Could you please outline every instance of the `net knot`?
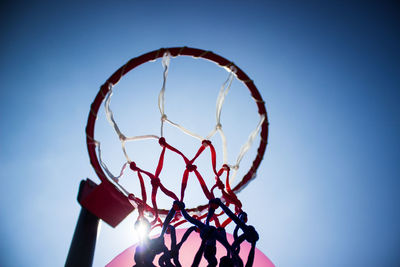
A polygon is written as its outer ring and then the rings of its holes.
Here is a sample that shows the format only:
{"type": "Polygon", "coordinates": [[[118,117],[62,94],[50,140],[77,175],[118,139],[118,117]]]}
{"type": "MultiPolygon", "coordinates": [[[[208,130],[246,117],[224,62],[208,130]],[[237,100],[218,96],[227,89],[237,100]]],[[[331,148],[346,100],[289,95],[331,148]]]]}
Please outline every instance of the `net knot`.
{"type": "Polygon", "coordinates": [[[174,207],[175,211],[179,211],[184,209],[185,208],[185,204],[182,202],[178,201],[174,201],[173,205],[173,209],[174,207]]]}
{"type": "Polygon", "coordinates": [[[257,232],[254,227],[250,225],[250,227],[249,225],[245,231],[245,239],[250,243],[255,243],[259,240],[259,236],[257,232]]]}
{"type": "Polygon", "coordinates": [[[167,119],[167,115],[165,114],[164,113],[161,117],[162,122],[163,121],[166,121],[167,119]]]}
{"type": "Polygon", "coordinates": [[[132,161],[129,165],[131,170],[136,171],[140,170],[139,169],[136,165],[136,163],[132,161]]]}
{"type": "Polygon", "coordinates": [[[211,141],[209,140],[204,140],[203,139],[202,144],[204,147],[209,147],[207,146],[211,145],[211,141]]]}
{"type": "Polygon", "coordinates": [[[225,186],[221,180],[219,178],[216,183],[216,187],[217,185],[218,189],[222,190],[226,187],[225,186]]]}
{"type": "Polygon", "coordinates": [[[164,147],[165,147],[167,143],[166,142],[165,138],[163,137],[159,138],[159,141],[158,141],[161,146],[164,147]]]}
{"type": "Polygon", "coordinates": [[[230,168],[227,164],[223,164],[222,168],[223,168],[227,171],[231,170],[230,169],[230,168]]]}
{"type": "Polygon", "coordinates": [[[193,165],[189,163],[189,164],[186,165],[186,169],[190,172],[192,172],[196,170],[197,168],[197,166],[195,165],[193,165]]]}
{"type": "Polygon", "coordinates": [[[215,238],[216,230],[217,229],[213,226],[205,226],[204,228],[200,229],[200,236],[202,239],[203,240],[211,240],[215,238]]]}
{"type": "Polygon", "coordinates": [[[161,182],[159,178],[157,177],[155,177],[151,179],[151,184],[153,187],[157,187],[160,186],[161,182]]]}
{"type": "Polygon", "coordinates": [[[215,128],[218,130],[221,130],[222,129],[222,125],[223,124],[220,123],[216,124],[215,128]]]}
{"type": "Polygon", "coordinates": [[[128,196],[128,199],[133,200],[135,200],[135,198],[134,194],[130,193],[128,196]]]}
{"type": "Polygon", "coordinates": [[[217,200],[215,199],[211,199],[213,200],[210,200],[209,204],[210,208],[214,209],[214,210],[218,209],[219,205],[217,200]]]}

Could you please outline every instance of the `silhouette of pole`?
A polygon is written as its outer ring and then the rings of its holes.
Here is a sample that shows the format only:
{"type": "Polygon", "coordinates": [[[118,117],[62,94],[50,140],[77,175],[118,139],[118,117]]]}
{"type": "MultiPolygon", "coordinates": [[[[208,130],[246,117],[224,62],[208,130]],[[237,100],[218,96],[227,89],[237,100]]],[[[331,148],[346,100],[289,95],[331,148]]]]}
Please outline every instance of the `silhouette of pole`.
{"type": "MultiPolygon", "coordinates": [[[[93,262],[94,255],[97,236],[99,224],[99,218],[91,213],[87,209],[82,206],[71,244],[65,265],[65,267],[91,267],[93,262]]],[[[84,189],[86,181],[81,181],[78,197],[79,202],[81,194],[84,189]]]]}

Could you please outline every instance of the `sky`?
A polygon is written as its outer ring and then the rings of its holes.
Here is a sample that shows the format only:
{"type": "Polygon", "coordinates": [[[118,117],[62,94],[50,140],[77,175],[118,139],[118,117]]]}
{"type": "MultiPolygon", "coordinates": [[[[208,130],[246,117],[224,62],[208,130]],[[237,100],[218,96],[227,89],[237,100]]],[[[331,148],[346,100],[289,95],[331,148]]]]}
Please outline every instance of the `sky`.
{"type": "MultiPolygon", "coordinates": [[[[0,107],[1,128],[0,133],[1,186],[0,191],[0,262],[2,266],[62,266],[66,258],[80,208],[76,200],[79,182],[87,177],[99,182],[89,163],[85,141],[85,127],[90,105],[100,86],[118,68],[131,58],[162,47],[187,46],[210,50],[232,60],[254,80],[266,103],[270,124],[269,145],[256,179],[239,195],[261,237],[258,246],[277,266],[399,266],[400,231],[399,188],[400,121],[398,101],[400,95],[399,4],[395,1],[224,1],[205,1],[194,3],[183,1],[127,1],[2,1],[0,5],[1,20],[0,69],[2,101],[0,107]]],[[[128,219],[114,229],[103,223],[96,247],[94,266],[103,266],[132,243],[132,219],[128,219]]]]}

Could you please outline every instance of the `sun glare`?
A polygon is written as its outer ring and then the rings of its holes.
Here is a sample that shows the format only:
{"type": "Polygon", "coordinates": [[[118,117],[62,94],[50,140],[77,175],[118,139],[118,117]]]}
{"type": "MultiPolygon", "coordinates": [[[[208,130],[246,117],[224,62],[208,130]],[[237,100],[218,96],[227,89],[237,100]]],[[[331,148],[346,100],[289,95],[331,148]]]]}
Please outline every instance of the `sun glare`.
{"type": "Polygon", "coordinates": [[[136,234],[138,238],[140,243],[142,243],[146,241],[149,237],[150,229],[150,224],[145,218],[141,218],[137,220],[135,224],[135,234],[136,234]]]}

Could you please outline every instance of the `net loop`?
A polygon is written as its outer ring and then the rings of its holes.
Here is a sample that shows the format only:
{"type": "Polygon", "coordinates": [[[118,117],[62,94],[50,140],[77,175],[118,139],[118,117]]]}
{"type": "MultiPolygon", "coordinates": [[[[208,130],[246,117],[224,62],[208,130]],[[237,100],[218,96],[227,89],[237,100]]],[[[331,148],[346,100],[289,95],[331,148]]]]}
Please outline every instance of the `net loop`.
{"type": "Polygon", "coordinates": [[[217,266],[218,260],[216,257],[216,246],[219,242],[226,250],[226,255],[219,260],[219,267],[238,266],[244,266],[243,262],[239,255],[240,250],[240,246],[245,240],[251,244],[251,248],[247,260],[246,267],[252,267],[254,260],[255,246],[259,237],[254,227],[245,223],[247,219],[247,214],[243,212],[237,215],[227,211],[229,208],[222,203],[220,199],[216,198],[209,201],[209,212],[205,223],[201,221],[201,216],[190,216],[185,209],[185,204],[181,201],[174,201],[172,206],[166,218],[162,224],[162,230],[159,236],[153,239],[147,238],[141,245],[136,248],[135,257],[136,267],[154,266],[153,262],[156,255],[161,254],[158,262],[159,266],[172,266],[170,267],[182,266],[179,261],[179,251],[191,234],[198,232],[201,239],[201,244],[193,260],[192,266],[199,266],[202,257],[208,262],[208,266],[217,266]],[[234,241],[230,244],[227,238],[225,229],[221,227],[216,227],[208,224],[211,217],[214,217],[214,213],[220,206],[228,216],[233,216],[231,219],[237,224],[234,233],[234,241]],[[174,216],[179,213],[182,214],[186,220],[194,225],[187,229],[179,242],[176,237],[176,233],[175,226],[171,225],[174,220],[174,216]],[[169,233],[171,242],[170,249],[166,246],[164,236],[169,233]],[[238,230],[242,230],[242,234],[238,234],[238,230]]]}

